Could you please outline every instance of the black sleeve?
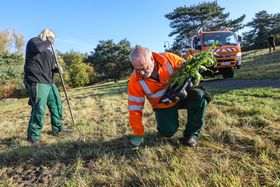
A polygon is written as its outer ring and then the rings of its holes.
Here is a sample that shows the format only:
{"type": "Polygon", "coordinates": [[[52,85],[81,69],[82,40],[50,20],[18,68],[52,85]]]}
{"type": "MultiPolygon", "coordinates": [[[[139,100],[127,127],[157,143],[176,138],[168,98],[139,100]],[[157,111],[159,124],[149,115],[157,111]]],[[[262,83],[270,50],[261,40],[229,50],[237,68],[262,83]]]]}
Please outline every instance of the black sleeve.
{"type": "Polygon", "coordinates": [[[59,71],[55,61],[55,57],[53,53],[49,51],[47,53],[49,57],[50,55],[50,58],[52,62],[51,61],[52,67],[52,71],[55,73],[59,73],[59,71]]]}
{"type": "Polygon", "coordinates": [[[49,40],[47,40],[43,41],[38,38],[34,38],[30,40],[30,49],[32,52],[33,53],[40,53],[45,51],[49,49],[48,48],[51,43],[49,40]]]}

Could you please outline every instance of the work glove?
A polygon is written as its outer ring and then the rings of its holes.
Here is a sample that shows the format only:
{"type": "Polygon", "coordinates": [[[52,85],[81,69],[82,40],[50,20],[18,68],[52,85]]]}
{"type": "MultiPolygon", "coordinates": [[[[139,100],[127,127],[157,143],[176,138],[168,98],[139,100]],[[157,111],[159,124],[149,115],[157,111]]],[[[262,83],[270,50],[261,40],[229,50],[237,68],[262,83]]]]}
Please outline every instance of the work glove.
{"type": "Polygon", "coordinates": [[[182,89],[181,89],[179,93],[178,92],[175,98],[177,100],[183,100],[187,98],[188,94],[188,93],[193,87],[193,83],[191,78],[189,78],[185,83],[182,89]]]}
{"type": "Polygon", "coordinates": [[[51,42],[51,44],[54,44],[55,40],[55,38],[51,36],[47,36],[47,38],[46,36],[47,40],[51,42]]]}
{"type": "Polygon", "coordinates": [[[142,136],[131,136],[130,138],[130,142],[133,147],[133,149],[139,149],[139,147],[143,144],[144,140],[144,137],[142,136]]]}
{"type": "Polygon", "coordinates": [[[184,100],[187,96],[188,95],[186,90],[183,90],[179,92],[175,98],[177,100],[184,100]]]}

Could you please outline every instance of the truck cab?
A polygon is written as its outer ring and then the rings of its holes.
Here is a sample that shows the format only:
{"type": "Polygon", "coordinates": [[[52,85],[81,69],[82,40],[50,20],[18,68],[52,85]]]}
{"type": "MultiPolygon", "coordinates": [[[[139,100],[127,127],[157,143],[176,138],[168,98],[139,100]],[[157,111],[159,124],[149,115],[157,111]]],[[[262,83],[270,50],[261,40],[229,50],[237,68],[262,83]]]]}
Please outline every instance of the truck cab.
{"type": "Polygon", "coordinates": [[[222,74],[224,78],[230,78],[234,76],[234,68],[241,68],[241,51],[240,42],[236,36],[233,32],[228,30],[222,31],[200,32],[198,34],[193,36],[191,42],[191,48],[186,51],[186,59],[191,55],[193,55],[199,51],[206,50],[210,48],[213,42],[218,41],[218,43],[214,51],[216,54],[217,65],[213,67],[209,67],[213,72],[207,72],[206,76],[207,75],[211,74],[210,76],[216,75],[218,74],[222,74]]]}

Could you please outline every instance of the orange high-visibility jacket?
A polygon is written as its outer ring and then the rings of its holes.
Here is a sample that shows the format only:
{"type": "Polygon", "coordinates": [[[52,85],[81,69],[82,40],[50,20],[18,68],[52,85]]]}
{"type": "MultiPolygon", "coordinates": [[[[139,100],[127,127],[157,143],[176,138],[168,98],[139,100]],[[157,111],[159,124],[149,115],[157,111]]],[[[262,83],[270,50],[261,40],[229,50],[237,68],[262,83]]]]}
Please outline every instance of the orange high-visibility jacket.
{"type": "Polygon", "coordinates": [[[144,107],[145,101],[145,97],[148,99],[153,109],[154,108],[167,108],[176,105],[175,101],[167,105],[165,104],[158,104],[159,100],[164,93],[167,88],[172,75],[180,66],[184,59],[176,55],[169,52],[166,52],[162,54],[152,52],[153,56],[158,65],[159,82],[151,78],[142,79],[142,76],[134,71],[133,72],[129,80],[128,89],[128,100],[129,122],[131,127],[133,131],[133,135],[138,136],[144,136],[144,127],[142,123],[142,111],[144,107]]]}

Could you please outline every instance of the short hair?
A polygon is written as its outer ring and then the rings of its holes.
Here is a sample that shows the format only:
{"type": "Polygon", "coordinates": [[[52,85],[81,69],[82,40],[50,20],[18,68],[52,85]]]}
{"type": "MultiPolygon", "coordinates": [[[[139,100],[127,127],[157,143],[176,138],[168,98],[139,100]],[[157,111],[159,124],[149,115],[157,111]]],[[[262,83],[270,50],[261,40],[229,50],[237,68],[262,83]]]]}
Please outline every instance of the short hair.
{"type": "Polygon", "coordinates": [[[56,37],[56,36],[55,32],[51,29],[45,29],[43,30],[42,30],[38,37],[42,39],[44,42],[46,40],[48,36],[50,36],[54,38],[56,37]]]}
{"type": "Polygon", "coordinates": [[[133,60],[138,61],[143,58],[147,61],[149,61],[151,56],[152,56],[152,52],[147,48],[141,47],[135,47],[130,54],[130,56],[129,56],[131,63],[132,61],[133,60]]]}

